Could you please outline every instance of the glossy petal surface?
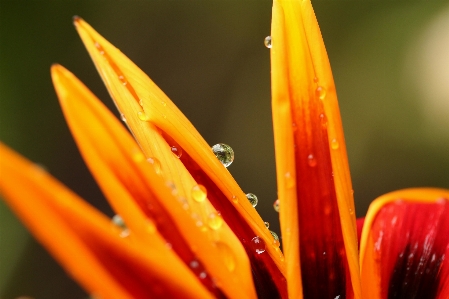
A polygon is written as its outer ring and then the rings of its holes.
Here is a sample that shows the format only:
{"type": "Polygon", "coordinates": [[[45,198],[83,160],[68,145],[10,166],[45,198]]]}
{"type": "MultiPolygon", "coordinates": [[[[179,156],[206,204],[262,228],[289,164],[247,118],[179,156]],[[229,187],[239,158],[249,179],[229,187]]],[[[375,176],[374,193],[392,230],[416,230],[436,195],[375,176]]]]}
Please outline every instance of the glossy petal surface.
{"type": "Polygon", "coordinates": [[[362,235],[361,252],[362,278],[364,298],[371,299],[396,299],[400,298],[415,299],[422,298],[431,299],[435,298],[444,299],[449,297],[449,191],[437,189],[407,189],[387,194],[377,199],[371,206],[368,212],[362,235]]]}
{"type": "Polygon", "coordinates": [[[281,208],[280,213],[287,269],[288,290],[290,298],[360,298],[360,285],[358,267],[357,239],[352,190],[341,121],[332,73],[316,19],[310,1],[280,1],[274,1],[273,9],[271,61],[272,67],[272,79],[273,115],[276,155],[278,189],[281,208]]]}
{"type": "Polygon", "coordinates": [[[102,37],[85,22],[79,18],[74,21],[78,31],[119,110],[123,114],[127,124],[147,158],[155,158],[160,162],[161,168],[160,175],[167,181],[173,182],[179,196],[185,198],[189,206],[197,207],[195,214],[199,221],[207,223],[208,210],[213,209],[222,216],[232,232],[223,230],[220,237],[229,247],[241,245],[232,240],[234,233],[243,245],[250,260],[253,274],[259,294],[268,292],[273,297],[286,295],[285,280],[283,276],[283,257],[278,244],[265,227],[262,220],[252,206],[247,202],[244,194],[227,170],[217,159],[210,148],[193,126],[162,91],[133,63],[115,47],[102,37]],[[267,245],[262,255],[254,252],[251,240],[258,237],[267,245]],[[208,196],[198,201],[192,191],[199,185],[204,186],[208,196]]]}
{"type": "Polygon", "coordinates": [[[102,298],[202,298],[209,299],[213,298],[200,283],[196,277],[172,250],[167,249],[165,241],[155,230],[152,234],[152,242],[150,247],[139,238],[135,238],[132,234],[125,238],[121,237],[122,229],[111,223],[111,221],[58,182],[38,166],[26,160],[2,144],[0,144],[0,168],[5,175],[0,182],[0,191],[7,203],[33,234],[52,254],[73,278],[77,280],[88,292],[102,298]],[[173,280],[173,271],[184,278],[181,280],[173,280]]]}

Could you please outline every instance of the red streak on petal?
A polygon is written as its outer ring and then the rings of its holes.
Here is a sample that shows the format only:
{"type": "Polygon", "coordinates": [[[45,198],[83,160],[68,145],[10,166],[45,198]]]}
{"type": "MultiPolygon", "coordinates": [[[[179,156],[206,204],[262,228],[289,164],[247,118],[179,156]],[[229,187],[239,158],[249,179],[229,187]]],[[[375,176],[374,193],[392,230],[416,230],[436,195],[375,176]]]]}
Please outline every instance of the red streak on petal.
{"type": "MultiPolygon", "coordinates": [[[[215,208],[221,215],[231,229],[236,235],[242,243],[247,253],[250,260],[254,282],[256,287],[257,294],[259,299],[265,298],[270,299],[282,298],[284,299],[288,298],[287,293],[286,280],[277,267],[272,259],[267,252],[262,249],[264,245],[252,239],[257,237],[242,216],[237,211],[231,202],[208,176],[188,154],[184,152],[180,159],[198,184],[205,186],[207,190],[207,196],[209,200],[215,208]]],[[[266,246],[272,246],[267,243],[266,246]]]]}
{"type": "Polygon", "coordinates": [[[447,288],[444,295],[442,292],[444,285],[449,283],[448,271],[449,237],[449,199],[441,199],[434,203],[424,203],[410,202],[406,199],[387,204],[377,215],[372,226],[372,234],[374,242],[374,257],[379,267],[381,278],[381,296],[386,299],[403,298],[448,298],[447,288]]]}
{"type": "Polygon", "coordinates": [[[341,227],[333,175],[327,129],[327,120],[321,101],[318,96],[311,93],[310,99],[298,99],[292,100],[293,109],[293,118],[296,123],[294,134],[297,183],[298,217],[301,270],[302,276],[304,298],[353,298],[353,294],[341,227]]]}

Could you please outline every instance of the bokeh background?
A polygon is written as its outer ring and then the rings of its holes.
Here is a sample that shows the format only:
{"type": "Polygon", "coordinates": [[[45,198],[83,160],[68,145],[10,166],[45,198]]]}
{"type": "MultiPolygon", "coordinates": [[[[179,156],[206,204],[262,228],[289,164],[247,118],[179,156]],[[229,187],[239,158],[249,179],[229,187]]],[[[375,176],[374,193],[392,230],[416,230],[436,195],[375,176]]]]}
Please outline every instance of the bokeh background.
{"type": "MultiPolygon", "coordinates": [[[[62,116],[50,79],[49,66],[57,62],[71,70],[100,98],[115,111],[113,105],[72,25],[72,16],[80,15],[135,62],[157,83],[188,117],[211,145],[221,142],[231,145],[236,153],[236,160],[229,169],[244,191],[255,193],[259,198],[257,209],[274,231],[279,232],[277,215],[271,207],[276,195],[274,153],[271,121],[269,51],[263,44],[263,40],[270,32],[271,2],[267,0],[167,1],[0,1],[0,140],[34,161],[43,165],[55,176],[87,200],[109,215],[113,214],[83,163],[62,116]]],[[[449,188],[449,1],[316,1],[314,5],[333,69],[345,131],[358,215],[364,215],[370,202],[381,194],[404,187],[431,186],[449,188]]],[[[29,235],[0,200],[0,298],[8,299],[26,295],[36,298],[83,298],[87,296],[29,235]]],[[[0,170],[0,178],[9,175],[0,170]]]]}

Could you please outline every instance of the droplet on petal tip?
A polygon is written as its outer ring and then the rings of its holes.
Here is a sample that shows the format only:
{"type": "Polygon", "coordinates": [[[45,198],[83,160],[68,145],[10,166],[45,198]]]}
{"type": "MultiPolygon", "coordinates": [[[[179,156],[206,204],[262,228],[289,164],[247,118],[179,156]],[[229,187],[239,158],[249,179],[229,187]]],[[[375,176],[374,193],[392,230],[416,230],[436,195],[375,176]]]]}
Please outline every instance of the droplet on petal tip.
{"type": "Polygon", "coordinates": [[[270,49],[272,48],[272,40],[271,36],[267,36],[264,40],[264,43],[265,47],[266,47],[270,49]]]}
{"type": "Polygon", "coordinates": [[[230,166],[234,160],[234,152],[232,148],[228,145],[223,143],[219,143],[211,147],[214,154],[221,163],[226,167],[230,166]]]}
{"type": "Polygon", "coordinates": [[[257,196],[252,193],[247,193],[246,196],[249,201],[253,207],[256,207],[258,203],[258,199],[257,196]]]}

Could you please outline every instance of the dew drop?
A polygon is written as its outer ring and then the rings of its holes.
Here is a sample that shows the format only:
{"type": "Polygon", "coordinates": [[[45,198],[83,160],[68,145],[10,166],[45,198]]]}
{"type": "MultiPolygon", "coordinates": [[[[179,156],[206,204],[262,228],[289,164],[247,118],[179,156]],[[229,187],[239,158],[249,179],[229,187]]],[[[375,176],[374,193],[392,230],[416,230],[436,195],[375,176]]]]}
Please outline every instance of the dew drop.
{"type": "Polygon", "coordinates": [[[222,242],[217,242],[216,245],[220,254],[221,257],[227,269],[232,273],[235,269],[236,264],[236,260],[233,252],[228,245],[222,242]]]}
{"type": "Polygon", "coordinates": [[[192,189],[191,194],[194,200],[198,202],[202,202],[206,199],[207,193],[207,192],[206,188],[202,185],[195,185],[192,189]]]}
{"type": "Polygon", "coordinates": [[[354,214],[354,210],[351,208],[349,208],[349,212],[351,216],[352,215],[354,214]]]}
{"type": "Polygon", "coordinates": [[[252,238],[250,246],[257,254],[261,254],[265,252],[266,248],[266,246],[264,240],[258,236],[252,238]]]}
{"type": "Polygon", "coordinates": [[[171,145],[171,150],[174,155],[178,158],[181,158],[183,152],[181,147],[177,146],[178,145],[173,145],[172,147],[171,145]]]}
{"type": "Polygon", "coordinates": [[[277,246],[276,247],[280,246],[279,238],[277,234],[274,232],[270,230],[270,232],[273,237],[274,241],[273,240],[273,245],[277,246]]]}
{"type": "Polygon", "coordinates": [[[144,103],[142,99],[139,100],[139,104],[142,108],[144,105],[144,103]]]}
{"type": "Polygon", "coordinates": [[[314,167],[318,164],[317,163],[316,159],[313,154],[309,154],[308,158],[307,156],[308,162],[308,164],[310,167],[314,167]]]}
{"type": "Polygon", "coordinates": [[[319,116],[321,124],[323,127],[327,127],[328,122],[327,119],[326,115],[323,113],[322,112],[319,116]]]}
{"type": "Polygon", "coordinates": [[[313,81],[316,83],[320,80],[316,77],[314,77],[313,81]]]}
{"type": "Polygon", "coordinates": [[[339,148],[339,144],[337,140],[334,138],[333,140],[332,138],[331,144],[331,148],[335,150],[339,148]]]}
{"type": "Polygon", "coordinates": [[[210,213],[207,219],[207,223],[210,228],[214,230],[218,230],[222,225],[223,224],[223,220],[222,216],[218,213],[212,212],[214,213],[210,213]]]}
{"type": "Polygon", "coordinates": [[[265,227],[268,229],[270,224],[268,223],[270,222],[264,222],[265,227]]]}
{"type": "Polygon", "coordinates": [[[276,212],[279,212],[280,208],[280,200],[278,199],[273,203],[273,207],[276,212]]]}
{"type": "Polygon", "coordinates": [[[272,40],[271,36],[267,36],[264,40],[264,43],[265,47],[266,47],[270,49],[272,48],[272,40]]]}
{"type": "Polygon", "coordinates": [[[123,75],[119,75],[118,77],[119,81],[123,84],[122,85],[126,86],[128,83],[126,79],[123,75]]]}
{"type": "Polygon", "coordinates": [[[120,115],[121,120],[125,123],[127,122],[125,115],[123,113],[121,114],[120,115]]]}
{"type": "Polygon", "coordinates": [[[165,106],[167,105],[165,101],[161,101],[161,103],[164,107],[165,106]]]}
{"type": "Polygon", "coordinates": [[[316,90],[316,93],[318,97],[320,100],[324,100],[326,96],[326,91],[324,87],[320,86],[318,86],[316,90]]]}
{"type": "Polygon", "coordinates": [[[232,200],[235,204],[238,203],[238,197],[235,195],[233,195],[232,198],[232,200]]]}
{"type": "Polygon", "coordinates": [[[154,157],[151,157],[146,160],[153,166],[153,167],[156,173],[159,174],[161,173],[161,165],[158,159],[154,157]]]}
{"type": "Polygon", "coordinates": [[[99,52],[101,54],[99,55],[103,55],[105,54],[104,50],[101,45],[97,42],[95,42],[95,46],[99,52]]]}
{"type": "Polygon", "coordinates": [[[295,181],[291,173],[290,172],[286,172],[285,174],[286,186],[287,188],[291,188],[294,187],[295,183],[295,181]]]}
{"type": "Polygon", "coordinates": [[[258,199],[257,196],[252,193],[247,193],[246,196],[250,203],[253,207],[256,207],[258,203],[258,199]]]}
{"type": "Polygon", "coordinates": [[[120,215],[117,214],[113,216],[111,221],[112,221],[113,224],[123,229],[127,229],[127,227],[123,219],[120,215]]]}
{"type": "Polygon", "coordinates": [[[234,159],[234,152],[232,148],[228,145],[221,143],[220,143],[213,146],[212,149],[213,152],[219,161],[226,167],[227,167],[233,163],[234,159]]]}
{"type": "Polygon", "coordinates": [[[143,111],[139,111],[138,114],[138,118],[142,121],[147,121],[149,120],[149,116],[143,111]]]}

